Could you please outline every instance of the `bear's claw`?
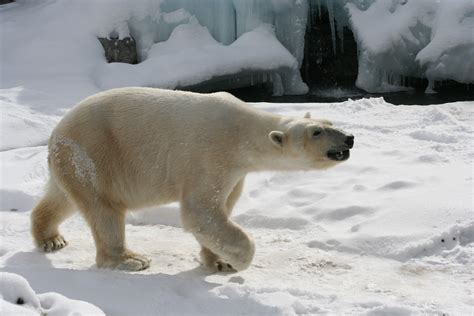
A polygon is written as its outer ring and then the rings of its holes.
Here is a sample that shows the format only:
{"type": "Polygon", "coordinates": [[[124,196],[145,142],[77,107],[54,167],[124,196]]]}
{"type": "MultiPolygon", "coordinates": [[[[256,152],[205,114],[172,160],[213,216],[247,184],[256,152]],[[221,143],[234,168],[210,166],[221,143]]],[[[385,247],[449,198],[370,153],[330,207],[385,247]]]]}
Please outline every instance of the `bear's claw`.
{"type": "Polygon", "coordinates": [[[200,255],[201,257],[201,261],[205,268],[208,269],[211,273],[220,272],[237,272],[237,270],[233,268],[233,266],[220,258],[215,254],[208,249],[204,247],[202,247],[200,255]]]}
{"type": "Polygon", "coordinates": [[[68,244],[64,237],[60,235],[51,238],[43,241],[39,248],[41,248],[46,252],[51,252],[59,250],[63,248],[68,244]]]}
{"type": "Polygon", "coordinates": [[[116,269],[128,271],[139,271],[147,269],[150,265],[151,259],[147,258],[143,256],[134,254],[130,256],[124,260],[116,266],[116,269]]]}
{"type": "Polygon", "coordinates": [[[222,260],[218,260],[215,262],[215,266],[219,272],[237,272],[232,266],[232,265],[222,260]]]}

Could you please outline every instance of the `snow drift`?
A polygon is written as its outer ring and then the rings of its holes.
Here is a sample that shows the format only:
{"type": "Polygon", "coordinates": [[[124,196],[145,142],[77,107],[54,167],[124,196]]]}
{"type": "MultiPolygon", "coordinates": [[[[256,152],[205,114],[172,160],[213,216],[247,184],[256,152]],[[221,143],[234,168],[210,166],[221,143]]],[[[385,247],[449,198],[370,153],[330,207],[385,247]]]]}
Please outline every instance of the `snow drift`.
{"type": "Polygon", "coordinates": [[[52,292],[40,294],[36,294],[26,279],[18,274],[4,272],[0,272],[0,309],[2,315],[9,316],[47,315],[54,316],[63,316],[67,315],[82,316],[104,316],[105,314],[97,307],[89,303],[70,299],[60,294],[52,292]]]}

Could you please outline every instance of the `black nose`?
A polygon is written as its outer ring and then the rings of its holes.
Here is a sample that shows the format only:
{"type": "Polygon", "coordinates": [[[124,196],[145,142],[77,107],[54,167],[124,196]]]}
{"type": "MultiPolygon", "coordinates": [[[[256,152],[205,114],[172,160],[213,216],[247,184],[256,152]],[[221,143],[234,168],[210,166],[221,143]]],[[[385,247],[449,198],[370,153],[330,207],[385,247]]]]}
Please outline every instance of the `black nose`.
{"type": "Polygon", "coordinates": [[[346,141],[345,139],[345,144],[348,145],[349,148],[352,148],[354,144],[354,136],[350,135],[352,136],[347,136],[346,141]]]}

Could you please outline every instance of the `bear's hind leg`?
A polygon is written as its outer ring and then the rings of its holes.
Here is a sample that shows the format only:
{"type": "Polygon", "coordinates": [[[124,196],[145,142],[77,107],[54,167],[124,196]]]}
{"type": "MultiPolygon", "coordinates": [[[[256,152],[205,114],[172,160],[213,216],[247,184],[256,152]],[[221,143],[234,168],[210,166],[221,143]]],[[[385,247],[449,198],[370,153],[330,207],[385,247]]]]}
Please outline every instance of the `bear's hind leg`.
{"type": "Polygon", "coordinates": [[[58,250],[66,246],[67,242],[59,232],[58,228],[60,224],[74,213],[74,209],[72,204],[68,199],[64,192],[59,189],[52,178],[48,185],[47,192],[37,205],[33,210],[31,216],[31,231],[36,244],[39,248],[47,252],[58,250]]]}
{"type": "MultiPolygon", "coordinates": [[[[102,202],[98,202],[92,205],[82,208],[83,213],[91,228],[96,246],[96,263],[99,268],[108,268],[131,271],[139,271],[149,268],[151,260],[141,255],[135,253],[127,249],[125,245],[125,216],[126,212],[125,207],[117,206],[111,206],[110,203],[102,202]]],[[[101,200],[98,197],[96,201],[101,200]]]]}

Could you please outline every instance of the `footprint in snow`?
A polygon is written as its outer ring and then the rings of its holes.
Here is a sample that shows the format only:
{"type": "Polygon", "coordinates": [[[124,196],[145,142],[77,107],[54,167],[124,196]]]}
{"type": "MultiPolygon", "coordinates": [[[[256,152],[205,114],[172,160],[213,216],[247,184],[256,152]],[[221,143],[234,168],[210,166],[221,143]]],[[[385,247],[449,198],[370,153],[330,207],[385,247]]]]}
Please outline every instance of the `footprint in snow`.
{"type": "Polygon", "coordinates": [[[384,191],[397,190],[410,188],[416,186],[416,183],[408,181],[404,181],[400,180],[401,181],[394,181],[384,185],[377,190],[382,191],[384,191]]]}
{"type": "Polygon", "coordinates": [[[420,130],[409,133],[408,135],[417,140],[428,141],[447,144],[457,143],[457,139],[454,136],[441,133],[434,133],[429,131],[423,130],[420,130]]]}

